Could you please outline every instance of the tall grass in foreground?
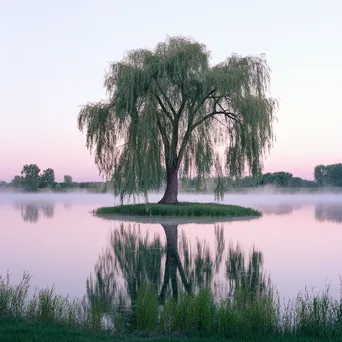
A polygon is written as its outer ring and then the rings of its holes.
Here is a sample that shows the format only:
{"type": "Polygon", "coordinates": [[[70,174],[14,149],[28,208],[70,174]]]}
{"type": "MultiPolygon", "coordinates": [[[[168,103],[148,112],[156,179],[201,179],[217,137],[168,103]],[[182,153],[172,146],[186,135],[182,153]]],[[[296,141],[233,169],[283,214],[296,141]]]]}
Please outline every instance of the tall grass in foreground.
{"type": "Polygon", "coordinates": [[[96,322],[93,318],[92,310],[85,299],[81,300],[70,300],[66,297],[56,295],[53,288],[49,289],[38,290],[29,298],[28,294],[30,285],[30,275],[24,274],[20,283],[16,285],[10,284],[9,274],[6,278],[0,277],[0,317],[11,317],[22,318],[32,322],[61,323],[72,327],[95,328],[101,328],[99,324],[96,327],[96,322]]]}
{"type": "Polygon", "coordinates": [[[4,317],[21,318],[29,322],[48,323],[57,323],[70,327],[94,330],[110,330],[114,333],[127,333],[125,320],[135,317],[131,332],[143,333],[148,335],[187,336],[252,339],[272,336],[276,337],[287,336],[324,338],[342,338],[342,302],[331,297],[328,288],[318,294],[311,294],[307,291],[285,305],[281,305],[278,296],[273,295],[272,291],[250,293],[246,288],[240,287],[236,288],[233,295],[227,298],[216,299],[210,289],[203,289],[195,294],[189,294],[181,293],[177,301],[169,298],[164,305],[160,305],[157,295],[152,285],[142,286],[139,291],[137,301],[130,309],[130,314],[126,315],[115,306],[102,305],[94,299],[90,300],[86,297],[81,300],[70,300],[66,297],[57,296],[51,288],[39,291],[29,298],[28,293],[30,277],[25,274],[21,282],[16,285],[10,285],[9,277],[0,279],[0,319],[4,317]]]}
{"type": "MultiPolygon", "coordinates": [[[[330,338],[342,337],[342,302],[329,296],[329,287],[318,294],[311,294],[306,290],[303,294],[299,294],[295,300],[284,305],[280,304],[279,297],[274,295],[271,290],[265,293],[259,292],[252,294],[244,288],[236,288],[233,296],[225,299],[216,300],[209,289],[203,289],[197,295],[182,294],[177,302],[171,299],[163,306],[158,308],[156,301],[149,301],[149,305],[141,307],[136,311],[138,326],[143,326],[142,322],[149,321],[148,314],[151,321],[156,319],[156,310],[159,309],[158,319],[151,332],[160,333],[164,335],[186,335],[206,337],[215,336],[222,338],[238,338],[249,339],[273,336],[288,336],[330,338]]],[[[143,298],[147,295],[151,296],[152,288],[148,289],[144,288],[139,294],[139,298],[143,298]]]]}

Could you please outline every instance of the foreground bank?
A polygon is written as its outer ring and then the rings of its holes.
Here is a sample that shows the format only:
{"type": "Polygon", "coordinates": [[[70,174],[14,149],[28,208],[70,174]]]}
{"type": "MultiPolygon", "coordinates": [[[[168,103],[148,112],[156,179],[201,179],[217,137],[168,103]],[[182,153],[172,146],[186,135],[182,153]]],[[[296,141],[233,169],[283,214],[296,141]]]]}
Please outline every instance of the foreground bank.
{"type": "Polygon", "coordinates": [[[0,341],[105,341],[110,340],[139,341],[149,337],[156,341],[165,340],[171,337],[178,337],[180,342],[185,337],[194,339],[205,338],[208,342],[221,339],[238,340],[304,340],[342,340],[342,303],[330,296],[328,290],[316,295],[308,294],[300,295],[293,301],[281,306],[277,296],[271,287],[259,288],[250,291],[247,286],[242,285],[235,289],[233,294],[225,298],[215,298],[210,289],[203,289],[195,293],[180,293],[178,300],[166,296],[166,300],[161,302],[152,285],[141,285],[136,301],[129,306],[120,306],[120,298],[106,298],[101,295],[101,289],[95,294],[86,296],[81,300],[70,301],[68,298],[55,295],[53,291],[48,289],[39,291],[32,297],[28,297],[29,279],[27,275],[19,285],[11,285],[9,280],[0,279],[0,341]]]}
{"type": "MultiPolygon", "coordinates": [[[[222,342],[227,341],[231,342],[238,341],[246,341],[243,339],[235,338],[227,339],[223,339],[215,337],[207,338],[192,337],[192,338],[185,337],[167,336],[141,336],[127,335],[123,336],[118,335],[114,335],[108,332],[101,332],[71,328],[63,325],[52,323],[32,323],[17,319],[8,317],[6,318],[0,318],[0,341],[3,342],[65,342],[93,342],[100,341],[107,342],[111,341],[134,342],[222,342]]],[[[255,340],[268,342],[275,341],[281,341],[285,342],[292,341],[306,342],[315,341],[326,341],[328,340],[324,338],[315,338],[296,336],[264,336],[260,339],[255,337],[255,340]]],[[[339,338],[329,338],[328,341],[339,341],[339,338]]]]}

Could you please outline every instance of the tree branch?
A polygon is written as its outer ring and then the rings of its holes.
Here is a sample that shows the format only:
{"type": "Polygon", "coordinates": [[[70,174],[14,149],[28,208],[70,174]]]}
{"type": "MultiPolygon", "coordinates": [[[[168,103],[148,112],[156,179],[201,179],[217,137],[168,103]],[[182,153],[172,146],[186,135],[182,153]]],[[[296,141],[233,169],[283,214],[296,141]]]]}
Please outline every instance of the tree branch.
{"type": "Polygon", "coordinates": [[[173,121],[172,117],[170,113],[166,108],[160,97],[156,94],[156,98],[158,102],[158,103],[161,107],[163,111],[166,115],[172,124],[173,122],[173,121]]]}
{"type": "Polygon", "coordinates": [[[192,109],[195,103],[194,103],[190,105],[189,106],[188,123],[186,132],[182,141],[178,156],[177,157],[177,167],[179,167],[181,162],[187,145],[190,139],[192,130],[191,129],[191,128],[196,111],[192,109]]]}
{"type": "Polygon", "coordinates": [[[223,111],[215,111],[211,113],[206,115],[201,119],[194,124],[192,125],[191,130],[192,131],[198,126],[208,119],[213,117],[216,115],[224,115],[229,118],[232,119],[241,124],[241,122],[237,117],[235,113],[223,111]]]}
{"type": "Polygon", "coordinates": [[[218,111],[213,107],[213,112],[205,116],[193,125],[192,122],[194,115],[198,110],[203,103],[209,98],[213,98],[215,100],[214,107],[223,96],[212,97],[212,94],[215,93],[216,89],[212,89],[202,100],[200,104],[194,109],[191,108],[191,113],[189,113],[188,127],[183,139],[179,152],[177,159],[177,165],[179,166],[186,148],[187,144],[190,139],[192,131],[199,125],[203,123],[206,120],[217,115],[222,114],[229,118],[241,123],[240,121],[234,113],[225,111],[220,104],[222,111],[218,111]]]}
{"type": "Polygon", "coordinates": [[[183,93],[182,97],[182,101],[179,109],[177,112],[177,118],[179,119],[181,116],[186,104],[186,98],[183,93]]]}
{"type": "MultiPolygon", "coordinates": [[[[221,109],[222,111],[226,111],[225,110],[222,105],[218,102],[216,102],[215,105],[218,105],[221,109]]],[[[216,107],[215,110],[213,111],[216,111],[216,107]]]]}
{"type": "Polygon", "coordinates": [[[220,123],[220,124],[229,129],[229,127],[222,122],[214,116],[213,118],[220,123]]]}
{"type": "Polygon", "coordinates": [[[158,129],[162,137],[163,145],[164,143],[165,157],[165,162],[167,165],[168,158],[169,160],[170,147],[168,137],[167,137],[165,129],[161,124],[160,118],[156,115],[156,121],[158,129]]]}
{"type": "Polygon", "coordinates": [[[175,118],[177,114],[174,108],[173,107],[171,102],[167,96],[157,82],[157,87],[163,97],[167,103],[171,111],[174,116],[175,118]]]}
{"type": "Polygon", "coordinates": [[[211,97],[211,95],[217,90],[215,89],[212,90],[205,96],[197,107],[194,111],[195,112],[197,112],[199,108],[203,105],[206,100],[211,97]]]}

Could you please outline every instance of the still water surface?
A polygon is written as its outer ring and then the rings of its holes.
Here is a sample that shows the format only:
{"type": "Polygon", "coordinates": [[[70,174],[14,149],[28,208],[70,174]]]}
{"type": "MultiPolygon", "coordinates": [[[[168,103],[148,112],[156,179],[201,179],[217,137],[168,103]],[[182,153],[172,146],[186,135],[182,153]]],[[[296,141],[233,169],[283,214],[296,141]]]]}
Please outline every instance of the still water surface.
{"type": "MultiPolygon", "coordinates": [[[[159,293],[172,293],[186,289],[191,284],[196,287],[210,286],[218,295],[229,292],[229,282],[238,271],[248,273],[249,269],[256,274],[269,276],[282,298],[293,298],[305,288],[317,290],[323,289],[328,282],[331,287],[331,294],[338,298],[340,294],[340,278],[342,271],[342,195],[323,194],[319,195],[290,195],[272,194],[226,195],[223,202],[254,207],[263,212],[263,218],[247,221],[192,223],[186,224],[169,221],[148,220],[142,223],[140,219],[120,220],[109,220],[94,216],[91,212],[94,208],[113,205],[115,201],[111,195],[75,193],[65,194],[28,194],[0,193],[0,273],[3,277],[9,271],[13,282],[19,281],[24,271],[32,275],[32,285],[40,288],[53,286],[58,294],[82,297],[86,292],[86,282],[91,279],[96,282],[96,273],[100,274],[103,280],[118,293],[134,292],[133,287],[143,279],[156,283],[159,293]],[[177,284],[171,281],[177,275],[177,284]],[[247,269],[250,260],[252,267],[247,269]],[[245,265],[241,265],[242,257],[245,265]]],[[[213,201],[213,195],[197,195],[181,194],[180,201],[213,201]]],[[[148,200],[156,202],[160,195],[152,195],[148,200]]]]}

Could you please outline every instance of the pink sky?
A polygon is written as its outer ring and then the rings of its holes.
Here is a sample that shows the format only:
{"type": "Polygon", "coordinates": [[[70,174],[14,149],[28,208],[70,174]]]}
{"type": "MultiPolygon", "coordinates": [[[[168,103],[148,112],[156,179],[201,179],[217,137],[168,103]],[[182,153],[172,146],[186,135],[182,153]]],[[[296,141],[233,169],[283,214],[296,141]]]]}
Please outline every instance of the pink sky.
{"type": "Polygon", "coordinates": [[[110,61],[120,60],[127,50],[143,47],[151,48],[168,35],[180,35],[191,36],[207,45],[212,52],[213,62],[218,62],[235,52],[243,55],[265,53],[269,64],[273,71],[271,93],[281,102],[275,129],[277,140],[265,164],[264,172],[288,171],[297,176],[312,179],[315,165],[341,162],[342,136],[341,132],[342,120],[340,105],[342,70],[341,64],[342,50],[339,36],[342,31],[342,22],[339,17],[342,10],[342,2],[338,0],[329,0],[324,4],[318,1],[288,2],[281,3],[264,0],[256,3],[251,1],[247,7],[237,2],[222,1],[212,9],[193,1],[186,3],[178,1],[160,6],[153,0],[143,5],[138,3],[132,8],[129,3],[122,3],[118,8],[113,1],[105,0],[85,3],[79,0],[70,3],[64,0],[54,7],[46,2],[35,0],[31,2],[5,2],[0,13],[0,41],[3,51],[0,57],[1,78],[0,89],[2,101],[0,116],[1,129],[0,142],[0,180],[10,181],[15,174],[19,174],[24,164],[35,163],[42,169],[50,167],[55,170],[57,180],[61,180],[64,174],[71,174],[76,181],[100,179],[92,158],[85,147],[85,138],[77,129],[76,121],[80,105],[105,98],[103,79],[105,69],[110,61]],[[215,22],[215,27],[209,30],[203,23],[203,19],[215,16],[217,6],[223,11],[230,12],[229,21],[215,22]],[[126,19],[129,14],[129,25],[126,19]]]}

